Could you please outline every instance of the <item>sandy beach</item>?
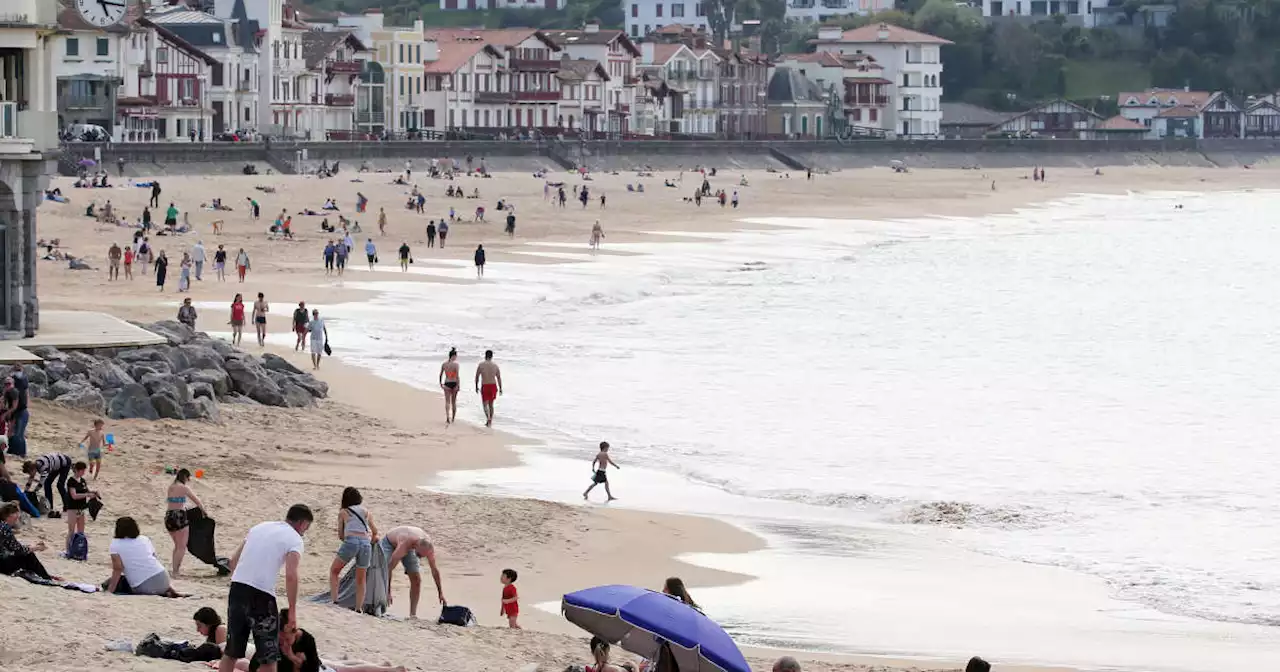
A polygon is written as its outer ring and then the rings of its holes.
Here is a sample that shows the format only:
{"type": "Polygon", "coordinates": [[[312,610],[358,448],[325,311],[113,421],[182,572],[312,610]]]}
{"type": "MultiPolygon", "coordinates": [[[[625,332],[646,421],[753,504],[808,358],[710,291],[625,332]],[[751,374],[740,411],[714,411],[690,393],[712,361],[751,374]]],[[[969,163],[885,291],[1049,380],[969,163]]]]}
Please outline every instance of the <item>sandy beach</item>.
{"type": "MultiPolygon", "coordinates": [[[[172,546],[162,524],[166,466],[180,465],[206,473],[194,486],[218,524],[220,552],[229,555],[250,525],[279,518],[292,502],[308,503],[317,514],[302,565],[303,595],[325,591],[341,487],[358,486],[380,526],[421,524],[436,540],[447,598],[474,609],[483,627],[465,630],[434,625],[435,606],[430,587],[423,589],[422,621],[377,620],[310,603],[301,607],[299,624],[315,635],[324,658],[391,662],[422,670],[514,670],[533,662],[546,671],[589,662],[585,635],[559,617],[531,607],[576,589],[610,582],[659,587],[666,576],[681,576],[692,588],[748,581],[751,577],[699,567],[675,559],[684,553],[739,553],[761,548],[762,540],[720,521],[604,507],[438,494],[419,489],[438,472],[506,466],[518,461],[509,447],[525,440],[501,431],[501,399],[496,432],[462,423],[445,427],[440,395],[383,379],[342,362],[340,347],[317,374],[330,385],[330,397],[314,409],[294,410],[223,404],[221,423],[121,421],[107,424],[118,444],[95,487],[103,493],[105,512],[89,527],[90,561],[80,564],[41,554],[51,572],[79,581],[99,582],[110,574],[106,548],[116,516],[135,516],[163,559],[172,546]],[[519,570],[524,632],[498,627],[499,572],[507,566],[519,570]]],[[[543,180],[521,173],[455,180],[469,193],[479,188],[482,200],[444,198],[447,181],[413,175],[427,199],[424,215],[404,209],[410,187],[392,184],[393,173],[343,173],[328,180],[299,176],[166,177],[155,222],[171,202],[188,215],[194,231],[178,237],[152,237],[151,244],[173,262],[164,292],[136,266],[134,280],[107,281],[108,246],[130,242],[132,230],[99,224],[83,215],[89,200],[136,221],[150,194],[145,188],[73,189],[69,179],[54,179],[71,203],[46,202],[40,211],[40,237],[59,240],[61,251],[87,260],[96,270],[70,271],[65,262],[40,262],[39,289],[43,309],[97,309],[131,320],[172,319],[182,298],[226,306],[237,291],[249,302],[261,291],[272,305],[269,329],[281,334],[297,301],[320,307],[366,299],[370,290],[347,287],[346,282],[437,282],[445,293],[450,285],[423,274],[401,273],[393,258],[402,241],[412,247],[415,268],[468,263],[477,244],[484,244],[491,262],[557,263],[544,252],[585,248],[593,222],[599,219],[607,238],[594,263],[609,263],[615,243],[682,239],[679,234],[721,233],[752,227],[743,219],[781,216],[886,219],[1001,213],[1072,194],[1157,190],[1215,190],[1271,187],[1276,173],[1266,168],[1215,170],[1139,167],[1050,171],[1044,183],[1030,181],[1030,170],[860,170],[821,175],[722,172],[710,185],[739,195],[740,208],[685,202],[701,180],[692,173],[595,175],[586,209],[571,199],[563,210],[544,199],[543,180]],[[342,278],[324,276],[320,250],[333,236],[319,230],[320,217],[298,215],[303,208],[319,209],[327,197],[361,225],[351,270],[342,278]],[[250,254],[252,268],[245,283],[216,281],[210,261],[188,295],[177,294],[178,260],[199,240],[211,256],[218,245],[250,254]],[[426,222],[446,216],[451,205],[463,218],[450,229],[447,249],[426,248],[426,222]],[[266,229],[281,210],[293,216],[294,241],[270,239],[266,229]],[[504,235],[498,198],[517,205],[515,238],[504,235]],[[381,261],[376,272],[367,272],[360,249],[367,237],[377,244],[381,261]],[[216,197],[234,209],[229,213],[198,208],[216,197]],[[246,196],[262,203],[262,219],[248,218],[246,196]],[[371,199],[368,213],[354,214],[357,191],[371,199]],[[387,210],[387,234],[378,235],[378,209],[387,210]],[[471,222],[477,203],[485,206],[487,222],[471,222]],[[214,235],[211,221],[224,220],[222,233],[214,235]],[[626,190],[643,182],[645,194],[626,190]]],[[[169,638],[196,638],[189,616],[201,605],[225,610],[227,580],[189,560],[176,587],[195,596],[181,600],[77,594],[0,578],[10,612],[25,625],[0,630],[0,670],[162,670],[177,664],[104,651],[104,642],[156,633],[169,638]]],[[[27,436],[31,454],[74,451],[91,417],[37,400],[27,436]]],[[[806,670],[955,669],[964,661],[934,662],[801,654],[806,670]]],[[[19,537],[60,548],[64,525],[41,519],[19,537]]],[[[198,329],[224,333],[228,315],[225,309],[202,309],[198,329]]],[[[408,615],[406,582],[397,577],[393,615],[408,615]]],[[[768,669],[777,651],[749,650],[753,669],[768,669]]],[[[536,393],[533,381],[507,380],[508,394],[536,393]]],[[[306,355],[273,349],[306,369],[306,355]]],[[[575,177],[551,175],[570,189],[581,182],[575,177]]],[[[495,268],[483,282],[503,283],[495,268]]],[[[245,349],[259,350],[249,332],[245,349]]]]}

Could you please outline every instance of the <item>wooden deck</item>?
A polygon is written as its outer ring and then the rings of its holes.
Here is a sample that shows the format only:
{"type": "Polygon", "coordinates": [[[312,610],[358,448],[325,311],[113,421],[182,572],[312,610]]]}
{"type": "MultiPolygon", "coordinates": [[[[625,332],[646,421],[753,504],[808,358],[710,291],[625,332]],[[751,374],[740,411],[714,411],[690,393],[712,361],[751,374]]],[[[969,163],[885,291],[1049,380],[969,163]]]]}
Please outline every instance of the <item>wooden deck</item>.
{"type": "Polygon", "coordinates": [[[155,345],[166,343],[165,339],[108,314],[88,311],[51,311],[40,312],[40,332],[33,338],[0,341],[0,362],[7,363],[21,362],[25,363],[42,361],[32,353],[28,349],[40,346],[50,346],[67,350],[155,345]]]}

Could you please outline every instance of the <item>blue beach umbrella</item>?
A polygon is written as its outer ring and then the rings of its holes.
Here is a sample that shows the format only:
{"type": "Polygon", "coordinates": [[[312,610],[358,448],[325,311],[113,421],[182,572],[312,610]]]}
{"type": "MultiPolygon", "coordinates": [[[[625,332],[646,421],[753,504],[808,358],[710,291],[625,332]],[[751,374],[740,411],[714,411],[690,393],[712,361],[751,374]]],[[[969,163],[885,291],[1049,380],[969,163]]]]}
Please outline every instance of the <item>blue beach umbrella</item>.
{"type": "Polygon", "coordinates": [[[567,620],[589,632],[647,659],[657,660],[662,642],[668,643],[681,672],[751,672],[748,664],[736,645],[720,626],[696,610],[665,594],[641,588],[622,585],[609,585],[587,589],[563,595],[562,612],[567,620]]]}

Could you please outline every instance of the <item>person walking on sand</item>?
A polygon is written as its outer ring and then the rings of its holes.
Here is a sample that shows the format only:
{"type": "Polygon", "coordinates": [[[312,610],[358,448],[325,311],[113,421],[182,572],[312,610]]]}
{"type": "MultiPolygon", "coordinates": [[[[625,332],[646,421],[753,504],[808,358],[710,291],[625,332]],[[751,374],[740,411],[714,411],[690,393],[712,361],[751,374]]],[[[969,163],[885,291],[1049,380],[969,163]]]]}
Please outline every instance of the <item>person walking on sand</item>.
{"type": "Polygon", "coordinates": [[[298,306],[293,313],[293,328],[296,336],[295,351],[301,351],[305,346],[304,340],[309,330],[309,317],[305,302],[299,302],[298,306]]]}
{"type": "Polygon", "coordinates": [[[202,273],[204,264],[206,260],[206,251],[201,240],[192,247],[191,258],[194,265],[195,277],[196,281],[202,281],[202,273]]]}
{"type": "Polygon", "coordinates": [[[451,348],[446,361],[442,365],[438,377],[438,381],[441,386],[445,400],[446,425],[451,424],[456,419],[457,397],[459,390],[459,366],[457,362],[457,348],[451,348]]]}
{"type": "Polygon", "coordinates": [[[156,259],[154,264],[156,279],[156,283],[158,290],[162,292],[164,288],[167,272],[168,261],[164,251],[161,251],[156,259]]]}
{"type": "Polygon", "coordinates": [[[262,292],[259,292],[256,300],[253,305],[252,312],[253,320],[255,325],[257,336],[259,346],[264,346],[267,330],[267,314],[269,311],[269,306],[262,292]]]}
{"type": "Polygon", "coordinates": [[[410,619],[415,619],[421,591],[421,573],[420,558],[426,559],[437,590],[438,601],[442,606],[447,604],[442,588],[441,576],[437,565],[434,546],[430,537],[422,528],[410,526],[400,526],[387,531],[380,543],[384,554],[388,557],[387,574],[387,588],[389,604],[392,599],[391,579],[394,575],[394,567],[399,563],[408,577],[410,586],[410,619]]]}
{"type": "Polygon", "coordinates": [[[334,270],[336,247],[333,240],[329,240],[322,252],[325,274],[327,276],[331,276],[334,270]]]}
{"type": "Polygon", "coordinates": [[[138,245],[137,254],[137,258],[142,268],[142,273],[145,275],[149,273],[149,266],[152,261],[152,250],[147,237],[143,237],[138,245]]]}
{"type": "Polygon", "coordinates": [[[403,242],[398,251],[399,261],[402,272],[407,272],[409,264],[412,263],[411,250],[407,243],[408,242],[403,242]]]}
{"type": "Polygon", "coordinates": [[[516,217],[513,212],[508,212],[506,219],[506,223],[505,232],[509,238],[514,238],[516,223],[516,217]]]}
{"type": "Polygon", "coordinates": [[[441,219],[437,228],[439,236],[440,246],[442,250],[445,246],[449,228],[448,221],[441,219]]]}
{"type": "Polygon", "coordinates": [[[427,248],[435,248],[435,243],[437,231],[435,220],[431,220],[426,228],[427,242],[427,248]]]}
{"type": "Polygon", "coordinates": [[[152,182],[150,199],[149,204],[150,207],[159,208],[159,199],[162,192],[159,180],[153,180],[152,182]]]}
{"type": "Polygon", "coordinates": [[[477,367],[475,377],[476,390],[481,394],[482,402],[486,420],[485,427],[492,427],[494,413],[494,403],[497,397],[503,393],[502,379],[499,366],[493,360],[493,350],[486,350],[483,361],[477,367]]]}
{"type": "Polygon", "coordinates": [[[486,255],[482,245],[479,244],[474,254],[474,261],[476,268],[478,278],[483,278],[484,274],[484,268],[486,261],[486,255]]]}
{"type": "Polygon", "coordinates": [[[166,509],[163,521],[164,526],[174,543],[174,548],[171,559],[171,576],[178,577],[186,553],[189,536],[190,512],[194,507],[208,512],[200,499],[192,490],[189,485],[191,473],[188,469],[182,468],[176,472],[174,481],[168,487],[166,493],[166,509]],[[193,507],[186,506],[189,499],[193,507]]]}
{"type": "Polygon", "coordinates": [[[369,238],[365,246],[365,250],[370,271],[374,270],[375,265],[377,261],[377,252],[376,247],[371,238],[369,238]]]}
{"type": "Polygon", "coordinates": [[[225,282],[225,268],[227,257],[227,253],[223,245],[219,244],[214,256],[214,268],[219,281],[225,282]]]}
{"type": "Polygon", "coordinates": [[[241,247],[236,258],[236,263],[239,282],[244,284],[247,272],[251,269],[249,254],[241,247]]]}
{"type": "Polygon", "coordinates": [[[386,234],[387,217],[385,212],[385,208],[380,207],[380,210],[378,219],[378,223],[380,235],[385,236],[386,234]]]}
{"type": "Polygon", "coordinates": [[[350,251],[350,247],[346,244],[342,242],[338,242],[335,246],[335,271],[340,278],[344,273],[345,268],[350,251]]]}
{"type": "Polygon", "coordinates": [[[612,495],[607,476],[607,468],[612,465],[616,470],[619,466],[612,460],[608,452],[610,447],[608,443],[602,441],[599,446],[599,451],[592,461],[593,478],[590,485],[583,494],[584,501],[588,499],[591,491],[598,485],[604,484],[608,502],[617,499],[612,495]]]}
{"type": "Polygon", "coordinates": [[[318,309],[313,309],[308,327],[310,334],[310,349],[313,369],[318,370],[320,366],[321,357],[325,354],[325,349],[327,342],[327,327],[324,320],[319,315],[318,309]]]}
{"type": "Polygon", "coordinates": [[[109,266],[109,281],[119,280],[120,272],[120,265],[123,255],[122,251],[119,245],[113,242],[108,252],[109,266]]]}
{"type": "Polygon", "coordinates": [[[134,250],[132,246],[127,246],[124,248],[123,261],[124,274],[125,279],[132,280],[132,268],[135,255],[134,250]]]}
{"type": "Polygon", "coordinates": [[[260,217],[261,208],[259,203],[251,197],[246,197],[246,200],[249,202],[250,216],[252,220],[258,220],[260,217]]]}
{"type": "Polygon", "coordinates": [[[590,248],[594,251],[599,249],[601,241],[605,236],[599,220],[596,220],[591,230],[590,243],[590,248]]]}
{"type": "Polygon", "coordinates": [[[188,253],[184,252],[180,264],[180,277],[178,291],[183,294],[188,291],[190,286],[192,261],[188,253]]]}
{"type": "Polygon", "coordinates": [[[232,344],[238,346],[242,339],[243,327],[245,319],[245,307],[243,301],[242,294],[237,292],[230,307],[230,319],[229,323],[232,329],[232,344]]]}
{"type": "Polygon", "coordinates": [[[279,643],[281,629],[291,632],[296,628],[297,601],[299,584],[299,566],[304,546],[303,536],[312,524],[313,514],[307,505],[295,504],[288,511],[284,521],[265,522],[252,527],[230,561],[233,571],[228,598],[225,648],[218,667],[218,672],[234,672],[237,660],[246,656],[250,636],[255,646],[258,672],[275,672],[282,654],[279,643]],[[288,611],[285,623],[281,623],[275,592],[275,588],[280,569],[284,569],[288,611]]]}

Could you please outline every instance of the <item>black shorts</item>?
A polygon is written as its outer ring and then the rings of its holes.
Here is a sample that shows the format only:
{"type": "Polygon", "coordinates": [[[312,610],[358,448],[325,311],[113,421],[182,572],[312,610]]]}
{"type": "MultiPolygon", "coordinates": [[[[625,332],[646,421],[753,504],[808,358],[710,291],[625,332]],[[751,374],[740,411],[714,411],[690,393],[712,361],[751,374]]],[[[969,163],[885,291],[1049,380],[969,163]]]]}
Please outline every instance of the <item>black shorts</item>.
{"type": "Polygon", "coordinates": [[[597,470],[593,478],[593,483],[600,484],[607,483],[607,473],[603,470],[597,470]]]}
{"type": "Polygon", "coordinates": [[[344,268],[346,263],[346,256],[338,256],[336,259],[336,264],[337,268],[344,268]]]}
{"type": "Polygon", "coordinates": [[[275,596],[242,583],[232,582],[229,591],[227,611],[225,656],[239,659],[245,657],[250,635],[257,651],[252,659],[260,665],[277,662],[281,658],[278,640],[280,627],[279,612],[275,596]]]}
{"type": "Polygon", "coordinates": [[[190,525],[188,513],[186,509],[171,509],[166,511],[164,518],[164,526],[167,531],[171,533],[179,531],[186,528],[190,525]]]}

